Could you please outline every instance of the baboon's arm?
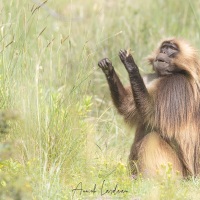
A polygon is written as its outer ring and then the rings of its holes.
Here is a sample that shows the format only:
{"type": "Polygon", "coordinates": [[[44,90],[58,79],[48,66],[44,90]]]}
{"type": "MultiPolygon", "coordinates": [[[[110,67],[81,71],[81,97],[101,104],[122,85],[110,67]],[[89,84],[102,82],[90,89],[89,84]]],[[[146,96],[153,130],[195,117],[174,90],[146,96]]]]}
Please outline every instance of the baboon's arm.
{"type": "Polygon", "coordinates": [[[137,114],[133,97],[132,92],[130,88],[125,88],[121,82],[117,74],[114,69],[110,60],[106,58],[103,58],[98,64],[99,66],[103,71],[106,77],[107,81],[108,82],[112,98],[113,101],[115,106],[120,114],[123,115],[126,121],[127,122],[133,125],[133,123],[135,120],[137,114]]]}

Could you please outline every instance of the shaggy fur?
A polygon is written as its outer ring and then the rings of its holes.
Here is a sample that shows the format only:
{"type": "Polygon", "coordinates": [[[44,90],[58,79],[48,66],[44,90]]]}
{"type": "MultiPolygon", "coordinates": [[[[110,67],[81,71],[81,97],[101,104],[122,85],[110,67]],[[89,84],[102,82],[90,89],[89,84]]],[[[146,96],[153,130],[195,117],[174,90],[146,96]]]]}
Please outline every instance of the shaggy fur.
{"type": "Polygon", "coordinates": [[[114,84],[120,86],[115,88],[116,91],[124,91],[120,93],[113,92],[113,82],[107,79],[109,84],[113,100],[117,109],[121,115],[123,115],[126,122],[131,126],[136,125],[136,131],[134,141],[130,152],[129,161],[132,174],[140,172],[145,176],[154,176],[159,173],[162,173],[162,166],[172,164],[172,171],[175,175],[177,172],[182,176],[196,176],[200,174],[200,61],[198,56],[198,52],[185,41],[172,38],[162,41],[159,46],[148,59],[149,63],[152,65],[160,51],[163,42],[170,42],[177,45],[179,52],[174,58],[172,62],[177,68],[181,69],[181,73],[176,73],[165,76],[158,77],[149,83],[145,83],[149,97],[143,99],[137,90],[137,84],[136,84],[124,89],[121,83],[115,72],[114,73],[113,78],[119,82],[114,84]],[[144,106],[136,105],[139,103],[144,106]],[[116,105],[116,98],[118,103],[116,105]]]}

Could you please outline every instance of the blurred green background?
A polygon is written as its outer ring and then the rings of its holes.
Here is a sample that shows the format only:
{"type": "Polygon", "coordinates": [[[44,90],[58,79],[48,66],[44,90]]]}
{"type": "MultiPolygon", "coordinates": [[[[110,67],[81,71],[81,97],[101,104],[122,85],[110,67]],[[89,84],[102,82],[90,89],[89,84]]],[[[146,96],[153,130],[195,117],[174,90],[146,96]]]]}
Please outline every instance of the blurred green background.
{"type": "Polygon", "coordinates": [[[198,49],[200,49],[200,0],[142,0],[138,1],[128,0],[84,0],[49,0],[45,1],[33,0],[2,0],[0,6],[0,104],[3,114],[1,120],[4,128],[4,122],[8,123],[7,135],[2,130],[0,150],[0,199],[39,199],[43,200],[78,199],[139,199],[200,199],[200,179],[178,180],[173,180],[168,169],[162,180],[153,180],[140,178],[133,180],[129,177],[127,167],[127,159],[134,136],[134,131],[127,128],[112,104],[106,80],[102,72],[97,66],[98,61],[104,57],[110,58],[123,83],[128,85],[128,76],[118,57],[118,53],[121,48],[131,48],[134,52],[134,57],[142,73],[151,73],[151,67],[147,65],[146,58],[163,38],[171,36],[185,38],[198,49]],[[105,179],[105,189],[114,189],[117,183],[119,189],[126,189],[129,193],[101,195],[100,188],[105,179]],[[97,193],[71,192],[81,181],[84,189],[93,189],[95,183],[97,186],[97,193]],[[17,120],[9,120],[17,116],[17,120]]]}

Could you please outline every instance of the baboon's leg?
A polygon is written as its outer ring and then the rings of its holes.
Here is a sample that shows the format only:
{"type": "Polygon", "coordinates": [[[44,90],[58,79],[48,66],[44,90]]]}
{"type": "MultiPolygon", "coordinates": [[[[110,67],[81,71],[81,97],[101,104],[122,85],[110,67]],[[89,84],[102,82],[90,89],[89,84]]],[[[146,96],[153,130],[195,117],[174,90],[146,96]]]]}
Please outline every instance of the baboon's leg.
{"type": "Polygon", "coordinates": [[[136,147],[138,153],[137,158],[139,159],[131,161],[135,158],[131,158],[132,152],[130,154],[130,163],[132,162],[137,165],[138,171],[142,173],[145,177],[149,177],[159,175],[164,175],[166,172],[166,167],[169,167],[169,165],[172,165],[172,174],[176,174],[182,176],[183,176],[184,172],[184,167],[182,163],[179,159],[176,153],[171,147],[171,146],[162,139],[158,133],[154,132],[150,133],[148,133],[140,142],[140,144],[138,144],[134,147],[135,146],[132,146],[131,151],[135,150],[136,147]]]}

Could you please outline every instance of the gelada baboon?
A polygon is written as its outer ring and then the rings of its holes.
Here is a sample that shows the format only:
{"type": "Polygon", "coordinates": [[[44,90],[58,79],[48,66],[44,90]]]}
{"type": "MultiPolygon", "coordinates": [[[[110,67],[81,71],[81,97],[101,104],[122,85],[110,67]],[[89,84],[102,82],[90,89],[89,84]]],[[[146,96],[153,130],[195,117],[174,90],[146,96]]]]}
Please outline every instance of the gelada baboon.
{"type": "Polygon", "coordinates": [[[176,39],[172,38],[163,41],[148,59],[149,63],[153,66],[154,74],[143,78],[141,76],[138,68],[131,54],[125,50],[120,50],[119,56],[128,73],[130,81],[130,86],[124,87],[114,69],[110,60],[106,58],[102,59],[98,64],[103,71],[108,81],[113,102],[118,111],[124,118],[126,122],[132,126],[134,125],[137,127],[129,158],[129,163],[132,174],[141,173],[146,177],[157,175],[163,169],[163,165],[169,165],[171,162],[172,169],[172,173],[176,174],[178,172],[182,177],[197,176],[200,172],[200,62],[197,51],[185,41],[181,39],[176,39]]]}

